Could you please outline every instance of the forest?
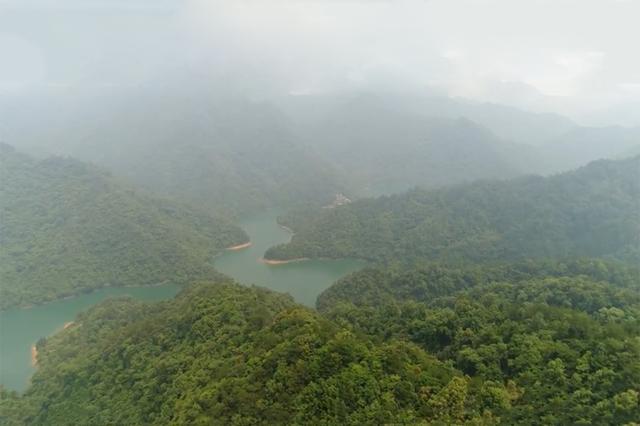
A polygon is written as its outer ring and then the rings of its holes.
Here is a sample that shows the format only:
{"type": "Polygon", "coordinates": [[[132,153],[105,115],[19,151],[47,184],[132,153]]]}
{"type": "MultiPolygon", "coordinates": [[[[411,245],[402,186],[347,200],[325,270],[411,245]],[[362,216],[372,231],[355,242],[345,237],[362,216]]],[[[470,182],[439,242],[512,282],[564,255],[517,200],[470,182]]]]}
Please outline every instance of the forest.
{"type": "Polygon", "coordinates": [[[503,394],[494,389],[487,398],[497,402],[499,395],[508,396],[494,412],[503,424],[634,424],[640,416],[637,391],[640,378],[640,347],[638,343],[640,296],[640,270],[598,260],[584,260],[567,262],[548,262],[456,269],[440,265],[399,271],[369,270],[348,276],[319,297],[318,306],[326,317],[358,333],[363,333],[379,342],[401,339],[412,342],[461,371],[473,380],[499,387],[503,394]]]}
{"type": "Polygon", "coordinates": [[[214,278],[219,276],[211,264],[212,257],[226,247],[246,242],[249,238],[244,231],[227,220],[175,202],[149,196],[101,169],[72,159],[57,157],[39,161],[18,152],[3,143],[0,147],[0,218],[0,309],[37,304],[108,286],[151,285],[166,283],[186,284],[198,279],[214,278]]]}
{"type": "Polygon", "coordinates": [[[638,332],[640,315],[639,270],[599,260],[585,260],[566,263],[532,262],[498,267],[454,269],[440,265],[419,269],[393,271],[370,269],[347,276],[318,299],[319,312],[297,305],[290,297],[261,288],[241,286],[231,282],[205,283],[189,286],[173,300],[150,305],[125,299],[105,301],[79,316],[71,327],[38,343],[39,367],[23,397],[3,389],[0,410],[2,424],[312,424],[552,424],[630,424],[640,416],[638,388],[640,377],[638,332]]]}
{"type": "Polygon", "coordinates": [[[638,263],[640,259],[640,214],[640,155],[626,160],[603,160],[594,162],[577,170],[548,177],[533,176],[501,181],[486,180],[435,190],[415,189],[405,193],[362,200],[332,209],[299,209],[281,217],[280,222],[296,232],[290,243],[270,248],[264,258],[281,260],[301,258],[336,258],[351,257],[386,263],[400,262],[404,264],[439,260],[451,263],[472,262],[491,262],[531,258],[602,257],[638,263]]]}
{"type": "Polygon", "coordinates": [[[640,0],[374,0],[0,0],[0,426],[282,426],[495,426],[640,426],[640,54],[640,0]]]}

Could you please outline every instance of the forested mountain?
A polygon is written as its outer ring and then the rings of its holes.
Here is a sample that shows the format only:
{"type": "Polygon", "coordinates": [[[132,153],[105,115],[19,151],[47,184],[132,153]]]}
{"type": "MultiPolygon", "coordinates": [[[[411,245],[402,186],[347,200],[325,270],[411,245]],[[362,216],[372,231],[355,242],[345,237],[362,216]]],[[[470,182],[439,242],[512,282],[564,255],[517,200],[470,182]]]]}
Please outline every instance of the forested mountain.
{"type": "Polygon", "coordinates": [[[507,399],[502,399],[499,392],[487,392],[480,398],[484,400],[503,401],[502,409],[494,411],[503,424],[633,424],[640,416],[638,388],[640,384],[640,322],[640,271],[600,261],[581,260],[564,263],[526,263],[485,268],[477,267],[458,269],[434,265],[413,269],[388,270],[372,269],[352,274],[329,289],[319,297],[318,304],[323,314],[337,323],[382,342],[399,339],[411,341],[460,370],[475,382],[505,384],[507,399]]]}
{"type": "Polygon", "coordinates": [[[236,97],[220,97],[203,87],[171,89],[162,92],[141,89],[132,93],[98,93],[83,97],[61,94],[51,94],[52,104],[58,108],[37,107],[25,101],[7,115],[15,120],[4,123],[5,142],[27,147],[30,152],[68,155],[100,165],[148,190],[226,214],[240,214],[252,209],[308,203],[321,204],[331,200],[337,192],[348,192],[348,180],[336,169],[295,140],[282,113],[267,103],[253,102],[236,97]],[[33,115],[53,116],[58,119],[44,121],[35,133],[19,123],[33,121],[33,115]]]}
{"type": "Polygon", "coordinates": [[[151,285],[167,282],[184,283],[194,279],[218,277],[211,264],[211,258],[223,248],[248,241],[248,237],[241,229],[224,220],[182,205],[150,197],[138,192],[105,172],[90,165],[68,158],[51,158],[39,161],[17,152],[8,145],[0,145],[0,293],[0,308],[39,303],[106,286],[151,285]]]}
{"type": "Polygon", "coordinates": [[[38,370],[24,396],[1,390],[0,411],[4,424],[384,424],[627,424],[640,416],[637,388],[640,381],[638,333],[640,308],[637,272],[597,261],[584,261],[567,264],[534,264],[457,270],[436,265],[417,270],[367,270],[347,277],[321,297],[322,315],[293,303],[289,296],[230,283],[191,285],[172,301],[144,304],[128,300],[109,300],[80,315],[72,326],[38,344],[38,370]],[[375,295],[379,286],[386,293],[383,301],[375,295]]]}
{"type": "Polygon", "coordinates": [[[112,300],[100,304],[78,317],[74,325],[38,345],[38,370],[29,389],[22,397],[4,391],[0,400],[0,421],[6,424],[74,424],[93,425],[116,424],[350,424],[416,424],[426,421],[447,424],[494,418],[490,411],[509,401],[506,391],[496,383],[475,383],[413,344],[394,340],[377,344],[337,326],[314,312],[293,303],[289,297],[265,290],[230,284],[200,284],[184,290],[175,300],[147,305],[130,301],[112,300]]]}
{"type": "Polygon", "coordinates": [[[439,119],[454,120],[462,118],[472,121],[489,130],[499,138],[506,141],[533,146],[542,145],[577,127],[576,123],[561,115],[550,113],[535,113],[500,104],[473,101],[462,98],[455,98],[427,91],[406,93],[398,92],[349,92],[327,95],[300,95],[281,98],[278,102],[286,113],[295,120],[305,123],[317,122],[332,114],[332,111],[348,108],[359,101],[366,101],[370,105],[382,105],[399,115],[418,116],[428,119],[439,119]]]}
{"type": "Polygon", "coordinates": [[[435,187],[482,178],[502,178],[518,175],[519,171],[501,153],[505,144],[486,129],[466,119],[431,118],[415,112],[397,108],[386,103],[386,99],[371,95],[361,95],[338,104],[324,114],[319,114],[312,123],[300,126],[298,130],[299,139],[350,175],[360,187],[369,188],[374,193],[388,193],[406,190],[417,185],[435,187]]]}
{"type": "Polygon", "coordinates": [[[402,191],[418,185],[431,188],[483,178],[504,178],[529,173],[545,174],[568,170],[601,158],[618,158],[640,143],[637,129],[617,127],[598,128],[582,127],[558,115],[533,113],[495,104],[478,103],[435,95],[348,92],[315,96],[290,96],[258,102],[193,83],[180,88],[170,87],[161,92],[149,89],[126,91],[77,93],[57,91],[15,99],[7,95],[0,96],[0,137],[5,141],[35,154],[62,154],[93,162],[129,179],[148,190],[229,214],[237,214],[263,207],[288,207],[309,203],[317,205],[327,202],[339,191],[355,197],[402,191]],[[36,119],[41,125],[31,126],[36,119]]]}
{"type": "Polygon", "coordinates": [[[640,128],[627,128],[616,126],[597,128],[577,127],[548,142],[541,149],[554,154],[547,157],[546,166],[549,170],[557,170],[578,167],[596,158],[622,158],[626,156],[636,155],[640,149],[640,128]]]}
{"type": "Polygon", "coordinates": [[[601,160],[572,172],[546,177],[527,177],[504,181],[483,181],[432,191],[417,189],[404,194],[361,200],[346,206],[303,213],[302,217],[282,218],[283,224],[293,228],[296,233],[289,244],[273,247],[266,252],[265,258],[283,260],[299,258],[331,258],[354,257],[376,261],[412,263],[417,260],[443,260],[453,262],[479,262],[528,258],[579,256],[611,257],[637,262],[640,258],[640,156],[631,159],[615,161],[601,160]]]}
{"type": "Polygon", "coordinates": [[[429,93],[417,94],[379,93],[346,93],[339,95],[298,96],[281,99],[279,104],[302,130],[301,139],[307,133],[314,145],[323,147],[326,143],[329,149],[340,140],[343,155],[350,159],[363,152],[365,157],[381,154],[377,162],[368,165],[378,178],[388,176],[384,155],[388,155],[393,168],[389,176],[413,178],[412,185],[430,185],[427,177],[439,185],[443,179],[448,183],[479,177],[504,176],[511,172],[546,174],[570,170],[595,160],[620,158],[634,146],[640,145],[640,135],[637,128],[614,126],[597,127],[581,126],[560,115],[548,113],[534,113],[499,104],[476,102],[429,93]],[[406,171],[392,161],[403,154],[407,163],[406,171]],[[418,176],[416,161],[423,161],[424,168],[418,176]],[[374,150],[373,154],[361,148],[370,144],[374,150]],[[354,152],[344,148],[352,144],[356,147],[354,152]],[[460,166],[468,168],[467,174],[460,171],[460,166]],[[410,147],[412,156],[401,148],[410,147]]]}

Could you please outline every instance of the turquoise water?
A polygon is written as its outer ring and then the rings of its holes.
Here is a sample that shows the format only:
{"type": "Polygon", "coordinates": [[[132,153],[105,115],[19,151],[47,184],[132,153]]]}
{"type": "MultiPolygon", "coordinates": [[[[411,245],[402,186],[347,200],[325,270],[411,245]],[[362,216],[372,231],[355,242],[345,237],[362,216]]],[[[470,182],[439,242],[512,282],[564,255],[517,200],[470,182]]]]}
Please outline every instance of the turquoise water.
{"type": "Polygon", "coordinates": [[[317,296],[339,278],[364,266],[363,262],[355,260],[311,260],[278,265],[268,265],[260,262],[263,254],[270,246],[289,241],[291,234],[277,225],[276,220],[277,212],[270,211],[247,217],[240,221],[240,225],[249,234],[253,246],[237,251],[228,251],[217,257],[215,261],[216,269],[228,275],[245,284],[253,284],[269,288],[277,291],[291,294],[295,300],[310,307],[314,307],[317,296]]]}
{"type": "Polygon", "coordinates": [[[8,389],[22,391],[27,387],[30,377],[35,370],[31,363],[31,347],[39,338],[48,336],[61,329],[65,323],[73,320],[78,313],[109,297],[120,296],[130,296],[140,300],[153,301],[171,298],[179,291],[180,287],[173,285],[165,285],[150,287],[139,287],[109,288],[98,290],[92,293],[79,296],[25,309],[14,309],[0,312],[0,383],[8,389]]]}
{"type": "MultiPolygon", "coordinates": [[[[270,211],[247,217],[240,222],[251,238],[252,246],[242,250],[224,252],[215,259],[215,265],[217,269],[244,284],[254,284],[290,294],[300,303],[313,307],[318,295],[340,277],[363,267],[365,263],[354,260],[313,260],[280,265],[268,265],[260,262],[263,254],[270,246],[288,241],[292,234],[276,225],[276,212],[270,211]]],[[[49,336],[62,328],[66,322],[72,321],[78,313],[109,297],[127,295],[143,301],[153,301],[172,298],[181,288],[172,284],[167,286],[114,288],[101,289],[92,293],[25,309],[16,309],[0,312],[0,384],[11,390],[23,391],[28,386],[29,378],[35,369],[31,364],[31,347],[39,338],[49,336]]]]}

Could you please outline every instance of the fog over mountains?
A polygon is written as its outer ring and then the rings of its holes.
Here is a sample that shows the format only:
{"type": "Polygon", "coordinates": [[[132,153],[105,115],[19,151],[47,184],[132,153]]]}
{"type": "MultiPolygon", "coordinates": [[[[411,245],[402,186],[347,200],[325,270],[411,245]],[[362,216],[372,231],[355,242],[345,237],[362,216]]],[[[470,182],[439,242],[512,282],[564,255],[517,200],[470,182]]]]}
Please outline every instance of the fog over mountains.
{"type": "Polygon", "coordinates": [[[112,170],[153,191],[237,213],[244,209],[286,203],[326,202],[338,191],[354,197],[401,191],[416,186],[436,187],[483,178],[506,178],[526,174],[547,174],[570,170],[597,159],[631,156],[640,146],[640,129],[615,126],[601,127],[580,126],[559,115],[531,113],[502,105],[480,103],[431,95],[422,96],[383,92],[351,92],[339,94],[286,96],[267,101],[252,101],[233,95],[225,95],[192,86],[189,90],[166,89],[162,91],[145,89],[77,94],[72,91],[57,91],[20,98],[7,97],[0,105],[3,140],[36,155],[70,155],[112,170]],[[225,199],[224,206],[214,200],[225,199]]]}
{"type": "Polygon", "coordinates": [[[476,425],[637,425],[640,418],[640,139],[640,0],[0,0],[0,425],[476,425]]]}

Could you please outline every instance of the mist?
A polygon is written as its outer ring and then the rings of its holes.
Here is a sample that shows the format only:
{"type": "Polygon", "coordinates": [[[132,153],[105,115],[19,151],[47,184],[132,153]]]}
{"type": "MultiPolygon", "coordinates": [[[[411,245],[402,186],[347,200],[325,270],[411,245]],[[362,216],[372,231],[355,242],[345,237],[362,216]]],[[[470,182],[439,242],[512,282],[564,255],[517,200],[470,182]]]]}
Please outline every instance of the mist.
{"type": "Polygon", "coordinates": [[[401,424],[510,425],[636,425],[640,415],[640,113],[640,0],[0,0],[0,423],[15,425],[397,425],[401,424]]]}
{"type": "Polygon", "coordinates": [[[635,24],[640,8],[637,1],[574,0],[515,2],[503,0],[293,1],[141,1],[3,0],[0,4],[0,90],[4,93],[67,89],[92,90],[134,87],[180,87],[190,85],[234,92],[253,99],[268,99],[282,95],[322,94],[355,91],[425,93],[503,104],[531,111],[560,113],[584,125],[640,125],[640,117],[633,114],[640,100],[640,58],[634,54],[640,31],[635,24]]]}

